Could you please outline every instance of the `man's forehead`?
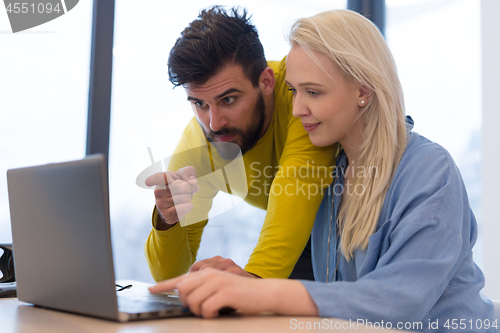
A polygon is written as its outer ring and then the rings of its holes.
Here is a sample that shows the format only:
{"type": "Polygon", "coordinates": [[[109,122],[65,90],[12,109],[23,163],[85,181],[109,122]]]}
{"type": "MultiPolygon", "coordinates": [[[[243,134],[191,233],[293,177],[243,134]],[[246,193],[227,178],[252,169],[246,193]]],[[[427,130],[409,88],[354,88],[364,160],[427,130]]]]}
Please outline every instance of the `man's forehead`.
{"type": "MultiPolygon", "coordinates": [[[[230,90],[243,92],[252,87],[251,81],[247,78],[240,65],[230,65],[232,66],[227,66],[212,77],[205,83],[201,84],[188,83],[184,85],[185,90],[188,96],[198,98],[197,94],[198,95],[203,95],[207,98],[214,98],[230,90]]],[[[199,98],[202,99],[201,96],[199,98]]]]}

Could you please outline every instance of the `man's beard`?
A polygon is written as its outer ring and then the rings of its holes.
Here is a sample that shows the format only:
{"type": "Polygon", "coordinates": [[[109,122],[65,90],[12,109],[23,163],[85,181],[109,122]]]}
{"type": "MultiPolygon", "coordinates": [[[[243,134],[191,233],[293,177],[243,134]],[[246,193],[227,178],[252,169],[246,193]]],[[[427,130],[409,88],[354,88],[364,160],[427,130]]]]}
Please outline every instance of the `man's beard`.
{"type": "Polygon", "coordinates": [[[237,155],[234,149],[231,149],[232,144],[218,143],[215,139],[216,136],[235,135],[240,138],[239,147],[241,150],[242,155],[254,147],[258,141],[266,119],[265,116],[265,104],[263,96],[260,91],[253,112],[254,121],[248,126],[246,130],[242,130],[238,128],[224,128],[218,131],[208,131],[202,126],[203,131],[207,140],[207,141],[216,143],[214,145],[221,157],[226,160],[233,160],[237,155]]]}

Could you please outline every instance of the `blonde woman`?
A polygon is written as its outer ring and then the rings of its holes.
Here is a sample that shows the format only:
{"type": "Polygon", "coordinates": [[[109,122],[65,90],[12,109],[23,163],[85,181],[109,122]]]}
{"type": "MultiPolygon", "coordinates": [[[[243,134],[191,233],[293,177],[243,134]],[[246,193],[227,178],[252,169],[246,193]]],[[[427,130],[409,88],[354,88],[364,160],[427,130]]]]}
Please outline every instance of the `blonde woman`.
{"type": "Polygon", "coordinates": [[[477,227],[460,174],[450,155],[445,149],[412,131],[413,121],[404,115],[404,99],[393,58],[382,36],[371,22],[359,14],[345,10],[334,10],[299,20],[293,25],[289,38],[292,47],[287,59],[286,81],[294,95],[293,114],[300,118],[314,145],[321,146],[339,144],[333,183],[327,190],[318,212],[312,234],[313,267],[316,281],[303,281],[247,278],[208,267],[181,277],[161,282],[150,291],[157,292],[175,288],[194,314],[206,317],[216,317],[219,309],[229,306],[247,312],[271,311],[278,314],[326,316],[354,320],[361,319],[374,323],[391,323],[392,328],[401,328],[398,323],[422,322],[421,331],[439,331],[453,328],[452,321],[463,323],[468,331],[481,332],[494,331],[492,303],[479,294],[484,285],[483,274],[473,261],[472,250],[477,234],[477,227]]]}

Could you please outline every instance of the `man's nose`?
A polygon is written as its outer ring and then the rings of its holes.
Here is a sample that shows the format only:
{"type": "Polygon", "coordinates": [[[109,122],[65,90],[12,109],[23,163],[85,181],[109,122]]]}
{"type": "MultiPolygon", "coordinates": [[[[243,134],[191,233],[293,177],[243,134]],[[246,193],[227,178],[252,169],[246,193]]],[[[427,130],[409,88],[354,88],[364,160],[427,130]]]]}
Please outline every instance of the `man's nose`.
{"type": "Polygon", "coordinates": [[[227,124],[228,123],[225,117],[225,113],[219,108],[215,107],[211,107],[210,112],[210,127],[213,132],[218,131],[224,128],[227,124]]]}

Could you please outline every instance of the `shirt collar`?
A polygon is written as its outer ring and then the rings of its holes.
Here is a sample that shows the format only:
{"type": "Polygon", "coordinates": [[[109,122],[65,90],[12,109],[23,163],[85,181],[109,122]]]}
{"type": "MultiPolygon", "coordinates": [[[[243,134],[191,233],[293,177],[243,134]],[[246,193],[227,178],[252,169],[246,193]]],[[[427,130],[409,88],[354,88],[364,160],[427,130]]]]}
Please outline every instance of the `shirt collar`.
{"type": "MultiPolygon", "coordinates": [[[[343,148],[340,148],[336,162],[336,166],[335,171],[340,168],[343,169],[346,167],[347,163],[347,156],[343,148]]],[[[406,129],[408,134],[409,135],[412,130],[414,126],[414,121],[411,116],[407,115],[405,118],[406,129]]],[[[334,176],[336,176],[336,172],[334,172],[334,176]]]]}

